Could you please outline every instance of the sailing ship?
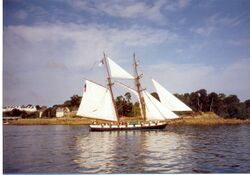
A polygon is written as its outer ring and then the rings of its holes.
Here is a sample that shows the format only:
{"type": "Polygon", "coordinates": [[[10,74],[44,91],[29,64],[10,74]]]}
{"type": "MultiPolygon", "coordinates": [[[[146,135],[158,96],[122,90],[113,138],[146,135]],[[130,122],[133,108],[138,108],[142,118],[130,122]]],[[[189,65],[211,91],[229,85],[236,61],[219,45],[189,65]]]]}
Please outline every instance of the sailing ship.
{"type": "Polygon", "coordinates": [[[167,124],[166,120],[179,118],[179,116],[173,112],[178,111],[193,111],[189,107],[173,95],[162,86],[156,81],[152,79],[154,85],[157,93],[160,99],[160,101],[150,94],[147,90],[142,88],[140,81],[142,77],[137,71],[138,63],[134,53],[133,60],[134,76],[133,76],[116,63],[104,53],[103,58],[101,62],[104,66],[106,70],[107,76],[107,87],[103,86],[99,84],[89,80],[85,80],[85,86],[81,102],[78,110],[77,115],[97,120],[101,120],[106,122],[100,123],[95,122],[90,125],[90,131],[102,131],[125,130],[158,129],[164,129],[167,124]],[[133,93],[137,97],[140,109],[141,116],[141,120],[136,123],[122,122],[118,112],[114,97],[113,88],[114,83],[115,83],[126,88],[133,93]],[[126,79],[133,80],[135,84],[135,89],[132,88],[120,82],[113,81],[115,79],[126,79]]]}

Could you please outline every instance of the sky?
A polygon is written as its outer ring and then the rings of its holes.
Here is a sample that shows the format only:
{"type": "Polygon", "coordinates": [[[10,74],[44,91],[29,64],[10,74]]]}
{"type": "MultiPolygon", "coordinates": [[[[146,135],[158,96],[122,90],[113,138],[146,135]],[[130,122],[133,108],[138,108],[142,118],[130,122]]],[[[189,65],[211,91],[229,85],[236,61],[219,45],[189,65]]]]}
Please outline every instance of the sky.
{"type": "Polygon", "coordinates": [[[25,105],[30,104],[51,106],[55,104],[61,104],[75,94],[82,95],[83,87],[85,78],[105,84],[106,75],[103,67],[98,66],[104,52],[112,59],[132,74],[132,68],[133,52],[140,61],[139,72],[143,73],[142,86],[151,92],[155,91],[151,82],[152,77],[173,93],[189,93],[203,88],[209,92],[223,93],[227,95],[235,94],[243,101],[250,98],[250,0],[209,0],[205,1],[195,0],[146,0],[142,1],[136,0],[46,0],[3,0],[3,105],[25,105]]]}

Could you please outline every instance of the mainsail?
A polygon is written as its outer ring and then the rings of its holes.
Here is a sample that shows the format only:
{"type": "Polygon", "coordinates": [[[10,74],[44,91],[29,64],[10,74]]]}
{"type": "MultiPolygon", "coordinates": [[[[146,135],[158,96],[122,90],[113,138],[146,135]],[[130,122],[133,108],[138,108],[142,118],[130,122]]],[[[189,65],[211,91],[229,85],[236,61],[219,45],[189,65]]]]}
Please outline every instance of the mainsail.
{"type": "Polygon", "coordinates": [[[90,118],[106,120],[113,121],[117,121],[117,118],[114,106],[112,102],[112,100],[110,90],[102,86],[88,80],[85,81],[86,85],[85,90],[83,94],[81,103],[76,115],[83,116],[90,118]]]}
{"type": "Polygon", "coordinates": [[[165,106],[172,111],[192,111],[192,109],[190,108],[176,97],[173,95],[157,82],[153,79],[152,80],[154,85],[159,96],[161,103],[165,106]]]}
{"type": "Polygon", "coordinates": [[[134,77],[126,71],[112,60],[108,57],[107,56],[107,60],[110,72],[112,78],[116,78],[129,79],[134,79],[134,77]]]}
{"type": "Polygon", "coordinates": [[[162,105],[158,100],[153,97],[150,93],[145,90],[142,93],[144,100],[146,112],[146,118],[148,121],[153,120],[160,120],[171,119],[178,118],[178,116],[167,108],[162,105]]]}

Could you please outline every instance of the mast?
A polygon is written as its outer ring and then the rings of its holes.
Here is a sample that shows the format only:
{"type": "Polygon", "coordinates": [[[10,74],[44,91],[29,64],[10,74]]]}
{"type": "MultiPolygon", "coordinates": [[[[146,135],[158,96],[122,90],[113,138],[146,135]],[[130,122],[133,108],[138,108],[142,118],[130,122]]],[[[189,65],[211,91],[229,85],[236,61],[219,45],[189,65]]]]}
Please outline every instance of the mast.
{"type": "Polygon", "coordinates": [[[135,82],[136,90],[138,94],[139,98],[139,103],[141,112],[142,118],[145,122],[146,118],[145,109],[144,101],[141,94],[142,89],[141,88],[140,80],[142,76],[142,75],[143,74],[139,75],[137,69],[138,65],[136,61],[135,54],[134,52],[133,56],[134,64],[133,64],[135,76],[135,82]]]}
{"type": "Polygon", "coordinates": [[[107,73],[108,86],[110,91],[113,105],[115,109],[116,117],[117,115],[118,122],[120,121],[116,105],[112,89],[112,86],[113,84],[111,80],[110,72],[106,57],[105,53],[103,53],[104,58],[103,58],[105,66],[107,73]]]}

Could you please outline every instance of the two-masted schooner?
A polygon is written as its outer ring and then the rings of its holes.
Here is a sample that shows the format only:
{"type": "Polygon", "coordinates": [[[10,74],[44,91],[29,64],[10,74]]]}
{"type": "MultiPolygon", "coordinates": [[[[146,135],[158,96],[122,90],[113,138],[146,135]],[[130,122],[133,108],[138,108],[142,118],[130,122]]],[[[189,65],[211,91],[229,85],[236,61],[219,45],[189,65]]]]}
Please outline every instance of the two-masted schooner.
{"type": "Polygon", "coordinates": [[[146,89],[142,89],[140,81],[143,75],[139,75],[137,69],[138,64],[134,55],[134,61],[133,65],[134,71],[134,77],[130,74],[120,66],[104,54],[103,55],[102,64],[104,64],[107,74],[107,87],[98,84],[94,82],[89,80],[85,80],[85,87],[80,105],[76,115],[99,120],[106,121],[105,123],[101,123],[97,124],[96,122],[90,125],[90,131],[101,131],[124,130],[158,129],[163,129],[167,126],[166,119],[174,119],[179,117],[172,111],[192,111],[189,107],[169,92],[162,86],[159,83],[152,79],[154,85],[158,94],[160,101],[151,95],[146,89]],[[135,81],[135,90],[128,86],[121,83],[117,82],[116,83],[126,88],[134,94],[137,98],[139,103],[141,114],[142,121],[135,123],[121,122],[116,105],[112,87],[114,83],[113,79],[129,79],[135,81]]]}

